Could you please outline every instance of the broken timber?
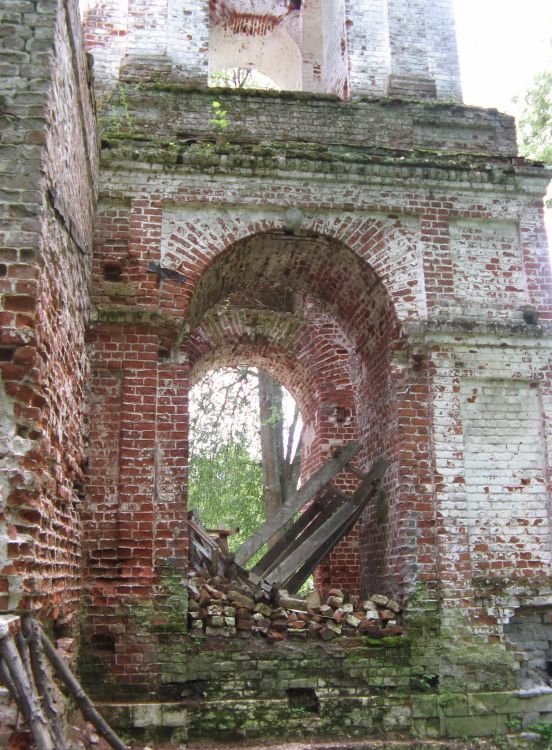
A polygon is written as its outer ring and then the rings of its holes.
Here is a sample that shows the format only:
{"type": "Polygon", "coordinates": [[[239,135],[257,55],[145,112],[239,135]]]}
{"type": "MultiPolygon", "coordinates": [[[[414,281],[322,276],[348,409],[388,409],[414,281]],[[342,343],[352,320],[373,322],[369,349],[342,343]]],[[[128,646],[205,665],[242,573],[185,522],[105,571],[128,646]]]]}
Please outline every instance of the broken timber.
{"type": "Polygon", "coordinates": [[[317,565],[321,563],[342,538],[346,536],[351,530],[369,501],[373,499],[377,491],[379,481],[384,474],[389,465],[386,459],[379,459],[361,483],[351,498],[346,500],[342,507],[315,532],[309,540],[305,540],[295,553],[268,577],[269,581],[278,575],[282,580],[278,582],[291,592],[296,592],[311,574],[317,565]]]}
{"type": "Polygon", "coordinates": [[[116,750],[129,750],[95,709],[90,700],[53,645],[41,629],[39,624],[27,614],[21,619],[17,616],[0,616],[0,676],[29,726],[38,750],[65,750],[69,746],[56,705],[61,699],[46,667],[45,658],[47,658],[77,704],[86,720],[91,722],[101,736],[116,750]]]}
{"type": "Polygon", "coordinates": [[[378,459],[367,474],[362,472],[362,480],[352,496],[348,496],[330,484],[330,480],[347,464],[360,448],[358,443],[354,442],[347,445],[339,456],[332,458],[302,486],[288,503],[280,509],[240,546],[234,557],[206,532],[199,521],[190,514],[190,546],[192,567],[199,571],[204,567],[213,575],[221,574],[238,579],[248,587],[252,593],[261,589],[266,592],[283,588],[292,593],[296,592],[320,563],[353,527],[367,504],[376,494],[379,481],[389,465],[386,459],[378,459]],[[279,531],[283,535],[249,572],[241,566],[279,531]],[[292,516],[310,500],[311,504],[289,526],[292,516]]]}
{"type": "Polygon", "coordinates": [[[327,484],[328,484],[339,471],[346,466],[359,451],[361,446],[358,442],[354,441],[346,445],[339,455],[329,460],[302,485],[287,502],[262,524],[263,525],[239,547],[234,556],[236,563],[242,566],[290,520],[293,516],[297,512],[327,484]]]}

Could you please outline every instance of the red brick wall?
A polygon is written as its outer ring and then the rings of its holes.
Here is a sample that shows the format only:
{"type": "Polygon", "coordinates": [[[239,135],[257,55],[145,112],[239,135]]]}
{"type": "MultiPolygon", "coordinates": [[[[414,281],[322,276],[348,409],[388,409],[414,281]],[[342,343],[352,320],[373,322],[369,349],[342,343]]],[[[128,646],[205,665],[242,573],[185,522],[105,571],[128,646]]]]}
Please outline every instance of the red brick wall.
{"type": "MultiPolygon", "coordinates": [[[[97,166],[95,129],[86,62],[82,46],[78,13],[75,3],[45,2],[36,13],[12,7],[13,38],[24,40],[13,71],[8,64],[2,90],[10,117],[3,120],[3,143],[11,162],[4,200],[5,217],[0,227],[0,320],[2,327],[0,346],[0,388],[3,439],[0,450],[4,472],[1,509],[7,540],[2,540],[0,557],[3,593],[0,609],[10,611],[33,608],[44,618],[54,620],[59,632],[75,632],[80,588],[80,514],[83,498],[85,451],[85,397],[88,363],[84,347],[84,331],[88,315],[88,285],[97,166]]],[[[12,58],[11,47],[0,50],[0,60],[12,58]]]]}

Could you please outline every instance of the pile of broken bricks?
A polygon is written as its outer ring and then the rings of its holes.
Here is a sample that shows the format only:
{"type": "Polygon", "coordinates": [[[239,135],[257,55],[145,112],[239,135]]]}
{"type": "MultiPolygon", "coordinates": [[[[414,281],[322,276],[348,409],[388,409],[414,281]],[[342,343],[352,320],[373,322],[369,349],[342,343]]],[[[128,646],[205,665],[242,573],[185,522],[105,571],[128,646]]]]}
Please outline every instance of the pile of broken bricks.
{"type": "Polygon", "coordinates": [[[252,592],[220,575],[209,578],[198,574],[189,580],[188,589],[189,593],[188,614],[190,635],[198,637],[260,636],[272,643],[285,640],[318,640],[329,641],[337,638],[362,635],[377,639],[387,636],[399,636],[404,632],[400,623],[400,607],[398,603],[384,595],[376,594],[364,600],[354,595],[350,596],[339,589],[331,589],[324,604],[314,591],[304,598],[289,595],[286,590],[274,590],[270,593],[260,590],[252,592]]]}

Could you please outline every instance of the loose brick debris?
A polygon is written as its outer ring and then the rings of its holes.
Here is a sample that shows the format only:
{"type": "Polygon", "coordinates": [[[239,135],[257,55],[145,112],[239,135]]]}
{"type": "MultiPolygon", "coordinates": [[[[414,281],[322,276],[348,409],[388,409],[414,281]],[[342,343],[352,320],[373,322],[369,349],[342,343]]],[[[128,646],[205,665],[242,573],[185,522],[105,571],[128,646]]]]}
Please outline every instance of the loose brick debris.
{"type": "Polygon", "coordinates": [[[289,595],[286,590],[273,590],[268,593],[260,587],[253,590],[223,576],[196,575],[190,578],[188,586],[189,594],[189,632],[193,636],[247,637],[253,635],[265,638],[269,641],[320,639],[326,642],[339,637],[361,635],[377,638],[402,635],[403,631],[400,621],[401,611],[398,603],[384,595],[376,594],[365,600],[352,596],[338,589],[332,589],[323,604],[315,592],[304,598],[289,595]]]}
{"type": "Polygon", "coordinates": [[[379,481],[388,466],[385,461],[377,461],[368,474],[363,474],[358,488],[351,497],[340,492],[328,482],[345,464],[348,455],[358,450],[356,444],[349,444],[340,458],[335,457],[310,480],[312,492],[302,490],[301,501],[294,500],[288,508],[281,509],[279,519],[270,519],[240,546],[235,556],[228,552],[225,535],[221,543],[206,531],[192,511],[189,517],[190,541],[189,619],[190,633],[196,636],[210,636],[261,635],[273,643],[287,638],[298,639],[319,638],[326,641],[345,635],[365,634],[377,638],[387,635],[401,635],[402,628],[398,621],[400,610],[398,603],[383,595],[376,594],[364,601],[333,588],[324,604],[314,592],[305,599],[289,594],[297,591],[320,562],[349,531],[377,490],[379,481]],[[250,572],[239,565],[278,533],[282,535],[250,572]],[[316,498],[297,519],[289,525],[293,513],[309,501],[314,493],[316,498]]]}

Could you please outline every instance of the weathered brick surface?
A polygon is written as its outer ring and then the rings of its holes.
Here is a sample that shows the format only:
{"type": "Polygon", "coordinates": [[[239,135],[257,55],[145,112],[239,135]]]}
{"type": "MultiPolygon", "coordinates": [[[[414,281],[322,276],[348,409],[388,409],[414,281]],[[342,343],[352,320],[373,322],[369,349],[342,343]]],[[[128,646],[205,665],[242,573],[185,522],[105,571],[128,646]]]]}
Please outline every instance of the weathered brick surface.
{"type": "MultiPolygon", "coordinates": [[[[380,162],[385,163],[390,149],[424,149],[417,157],[431,165],[439,154],[490,154],[494,156],[514,156],[517,152],[514,122],[512,117],[490,110],[466,106],[395,99],[362,99],[344,103],[332,97],[316,97],[305,93],[287,92],[276,93],[253,90],[216,90],[216,98],[227,113],[228,125],[224,132],[228,141],[287,141],[312,143],[310,158],[317,157],[316,144],[352,147],[379,147],[385,150],[378,154],[380,162]]],[[[126,104],[122,108],[119,93],[114,92],[110,103],[104,102],[104,129],[117,133],[129,130],[127,112],[132,111],[131,132],[173,142],[200,137],[214,138],[216,129],[211,121],[214,92],[207,89],[195,89],[162,82],[137,86],[127,83],[124,87],[126,104]]],[[[336,150],[335,156],[345,157],[350,161],[355,152],[336,150]]],[[[271,156],[268,148],[264,153],[258,150],[257,155],[271,156]]]]}
{"type": "Polygon", "coordinates": [[[96,59],[102,87],[130,77],[136,80],[168,79],[206,84],[208,69],[213,72],[239,65],[252,65],[283,88],[332,93],[344,98],[369,94],[380,96],[390,92],[416,98],[436,97],[450,101],[461,101],[460,78],[451,0],[360,0],[318,0],[296,10],[293,5],[269,0],[259,0],[251,7],[228,0],[208,4],[207,0],[145,2],[141,0],[130,0],[125,4],[111,0],[89,5],[85,13],[86,42],[96,59]]]}
{"type": "MultiPolygon", "coordinates": [[[[213,367],[246,362],[267,368],[297,396],[306,424],[305,476],[319,466],[335,446],[359,436],[365,446],[357,462],[362,469],[383,453],[391,459],[383,493],[351,534],[319,569],[316,579],[322,588],[338,584],[350,590],[389,590],[403,597],[421,585],[456,610],[458,603],[470,603],[472,578],[483,574],[477,544],[488,544],[497,571],[547,575],[550,561],[541,541],[548,535],[544,494],[536,500],[543,524],[523,539],[530,545],[521,553],[515,542],[492,530],[493,512],[487,504],[489,523],[459,515],[457,493],[473,486],[472,498],[477,496],[479,476],[469,465],[484,437],[470,437],[471,424],[460,404],[461,378],[492,377],[508,386],[519,374],[516,357],[525,362],[538,350],[540,378],[547,380],[548,329],[526,323],[526,310],[538,310],[539,321],[549,320],[549,271],[536,207],[538,170],[520,161],[451,155],[466,131],[455,126],[456,113],[466,112],[477,129],[477,111],[448,110],[451,139],[442,145],[445,156],[420,163],[393,152],[383,163],[359,151],[345,163],[337,150],[320,148],[316,154],[286,143],[259,150],[247,145],[191,146],[179,142],[175,124],[170,145],[136,140],[106,141],[95,263],[103,269],[108,259],[119,267],[121,282],[98,281],[95,333],[107,343],[113,334],[108,321],[132,321],[137,312],[159,336],[159,362],[148,369],[152,383],[164,357],[190,370],[192,382],[213,367]],[[182,275],[158,280],[145,268],[151,260],[182,275]],[[478,371],[470,368],[467,355],[454,354],[461,345],[480,363],[478,371]],[[454,448],[454,439],[468,440],[468,460],[454,448]],[[527,191],[512,198],[513,172],[527,191]],[[449,451],[458,460],[458,473],[451,475],[449,451]],[[180,321],[186,321],[186,335],[179,339],[180,321]],[[500,569],[509,558],[518,562],[500,569]]],[[[158,131],[150,122],[152,101],[156,96],[190,114],[203,94],[196,91],[174,93],[149,89],[138,94],[129,88],[130,115],[142,138],[158,131]]],[[[257,94],[246,100],[268,113],[276,100],[284,113],[284,100],[257,94]]],[[[139,688],[139,674],[121,654],[118,672],[139,688]]],[[[474,628],[489,637],[500,637],[500,621],[474,628]]],[[[545,428],[533,408],[527,436],[545,428]]],[[[357,480],[345,471],[338,481],[349,492],[357,480]]],[[[515,451],[506,440],[502,465],[510,464],[515,451]]],[[[96,348],[98,366],[117,355],[96,348]]],[[[350,105],[323,102],[343,116],[350,105]]],[[[115,652],[124,654],[129,639],[121,635],[115,652]]],[[[530,467],[520,465],[514,476],[526,478],[530,467]]],[[[432,123],[419,140],[436,137],[432,123]]],[[[473,601],[468,609],[477,620],[481,614],[473,601]]],[[[399,123],[410,105],[393,113],[399,123]]],[[[122,327],[118,336],[132,336],[132,327],[122,327]]],[[[494,115],[485,113],[479,123],[490,123],[494,115]]],[[[487,424],[496,427],[497,410],[487,424]]],[[[179,471],[186,473],[182,450],[179,471]]]]}
{"type": "Polygon", "coordinates": [[[88,261],[91,251],[97,156],[89,82],[76,7],[71,3],[14,2],[2,7],[6,43],[1,50],[2,135],[3,147],[1,162],[3,213],[0,227],[1,259],[0,313],[2,326],[0,378],[2,397],[2,517],[4,528],[0,560],[4,582],[1,609],[44,608],[44,616],[58,620],[58,625],[72,621],[79,596],[80,525],[78,517],[82,500],[85,432],[84,400],[88,367],[84,346],[84,329],[88,314],[88,261]]]}
{"type": "MultiPolygon", "coordinates": [[[[443,690],[462,693],[457,700],[425,706],[383,700],[381,713],[421,733],[458,734],[480,709],[466,693],[515,687],[515,660],[504,646],[508,626],[522,646],[529,640],[515,613],[521,607],[542,607],[550,600],[551,275],[541,215],[547,171],[516,156],[513,120],[495,112],[408,97],[460,97],[449,0],[400,2],[320,3],[318,19],[333,26],[322,54],[313,37],[303,72],[316,91],[390,93],[407,97],[342,101],[336,97],[237,91],[216,92],[230,123],[223,136],[211,123],[213,92],[196,86],[205,82],[208,58],[207,4],[133,1],[120,13],[111,3],[89,4],[86,38],[97,59],[103,139],[101,191],[91,252],[96,155],[86,70],[72,3],[10,2],[7,42],[0,53],[4,197],[0,275],[2,338],[0,348],[4,534],[3,538],[4,609],[40,604],[60,628],[73,613],[82,573],[84,654],[83,673],[98,695],[162,697],[186,680],[186,513],[189,388],[202,374],[217,366],[247,363],[270,370],[297,398],[305,422],[304,478],[337,448],[355,437],[363,444],[356,468],[365,469],[382,454],[391,462],[381,490],[354,530],[319,568],[316,580],[323,589],[336,584],[352,592],[388,591],[403,602],[417,645],[407,669],[440,680],[443,690]],[[107,94],[122,61],[122,87],[107,94]],[[473,636],[487,640],[484,651],[473,636]]],[[[497,730],[523,710],[515,701],[506,712],[493,697],[480,728],[497,730]]],[[[338,487],[352,492],[359,478],[348,469],[337,478],[338,487]]],[[[386,671],[390,687],[406,688],[406,672],[386,671]]]]}

